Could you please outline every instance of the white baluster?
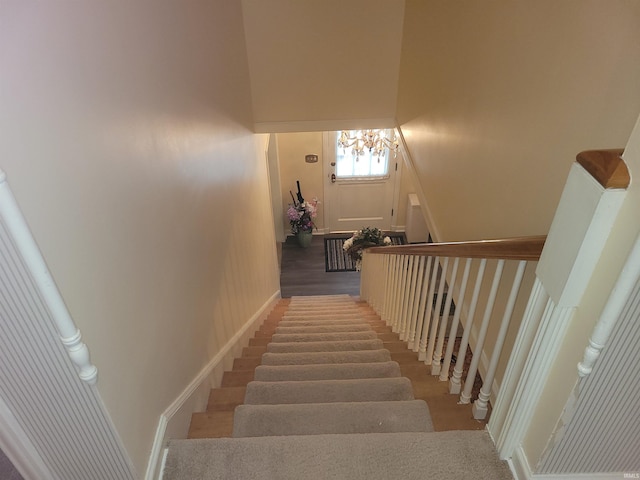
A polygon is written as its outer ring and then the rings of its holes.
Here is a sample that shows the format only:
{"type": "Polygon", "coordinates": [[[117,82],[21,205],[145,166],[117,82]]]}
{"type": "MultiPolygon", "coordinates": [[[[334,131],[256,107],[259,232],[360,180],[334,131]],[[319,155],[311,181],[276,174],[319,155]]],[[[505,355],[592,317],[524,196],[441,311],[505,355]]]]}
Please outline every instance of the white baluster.
{"type": "Polygon", "coordinates": [[[418,262],[419,258],[416,256],[409,256],[409,263],[410,273],[409,284],[406,298],[406,302],[402,332],[400,339],[406,341],[410,334],[409,329],[410,329],[411,317],[413,313],[413,302],[415,297],[416,281],[418,266],[418,262]]]}
{"type": "Polygon", "coordinates": [[[415,275],[417,267],[415,263],[415,256],[411,255],[408,256],[407,267],[408,273],[407,284],[403,298],[403,320],[401,330],[399,333],[399,337],[402,341],[406,340],[409,324],[409,320],[411,313],[411,298],[414,293],[415,283],[415,275]]]}
{"type": "Polygon", "coordinates": [[[401,303],[400,300],[402,293],[402,277],[403,271],[402,266],[403,260],[403,256],[397,254],[395,268],[396,272],[396,279],[395,290],[394,294],[392,315],[391,322],[391,327],[393,332],[397,332],[397,325],[400,308],[401,303]]]}
{"type": "Polygon", "coordinates": [[[397,255],[392,255],[390,259],[390,279],[391,277],[390,288],[388,294],[388,307],[385,313],[385,321],[388,326],[392,325],[393,317],[393,312],[395,304],[396,297],[397,281],[397,272],[396,265],[398,257],[397,255]]]}
{"type": "Polygon", "coordinates": [[[378,255],[379,259],[379,274],[377,278],[373,279],[374,283],[378,286],[376,290],[377,302],[377,310],[378,315],[382,318],[382,313],[384,309],[384,305],[385,295],[386,290],[388,281],[388,277],[386,274],[386,260],[389,255],[378,255]]]}
{"type": "MultiPolygon", "coordinates": [[[[424,361],[426,365],[431,365],[439,323],[439,320],[441,316],[442,303],[445,284],[446,286],[446,278],[448,270],[449,259],[447,256],[444,260],[444,264],[442,268],[442,272],[438,289],[436,304],[434,309],[433,320],[431,326],[428,342],[428,346],[425,355],[424,361]]],[[[433,307],[432,302],[429,307],[433,307]]]]}
{"type": "Polygon", "coordinates": [[[427,259],[427,265],[424,272],[424,278],[421,295],[420,304],[416,321],[415,337],[413,343],[410,347],[415,353],[419,351],[421,337],[424,324],[426,305],[429,293],[428,293],[431,289],[429,279],[433,262],[433,257],[429,256],[427,259]]]}
{"type": "Polygon", "coordinates": [[[491,358],[486,376],[478,398],[474,403],[472,411],[475,419],[484,419],[488,411],[488,403],[495,374],[507,331],[513,312],[527,262],[525,261],[519,261],[518,268],[512,286],[512,287],[502,320],[491,358]]]}
{"type": "Polygon", "coordinates": [[[472,359],[466,379],[463,391],[460,398],[459,404],[469,404],[471,397],[471,392],[481,356],[484,342],[488,328],[502,274],[504,267],[505,260],[501,259],[498,261],[482,322],[473,354],[472,359]]]}
{"type": "Polygon", "coordinates": [[[425,310],[425,314],[421,331],[420,339],[415,339],[419,342],[418,359],[423,362],[426,358],[426,354],[427,342],[429,334],[429,328],[431,324],[433,309],[433,301],[439,265],[439,261],[440,257],[435,257],[431,274],[428,296],[426,300],[425,310]]]}
{"type": "Polygon", "coordinates": [[[472,259],[468,258],[466,262],[459,292],[455,309],[454,318],[453,318],[446,350],[439,378],[440,381],[447,381],[448,379],[449,370],[455,344],[455,340],[457,332],[465,293],[468,281],[472,259]]]}
{"type": "Polygon", "coordinates": [[[388,320],[390,316],[391,301],[391,297],[393,290],[393,267],[392,269],[393,255],[385,255],[385,291],[384,296],[385,294],[384,306],[383,310],[382,319],[388,326],[388,320]]]}
{"type": "MultiPolygon", "coordinates": [[[[447,298],[441,318],[440,329],[439,327],[438,338],[433,355],[433,359],[431,367],[431,375],[440,375],[442,353],[445,339],[447,331],[446,330],[447,323],[450,315],[450,311],[453,297],[453,290],[456,280],[459,262],[459,258],[455,258],[451,276],[451,283],[447,293],[447,298]]],[[[450,343],[452,343],[455,336],[450,338],[450,343]]]]}
{"type": "Polygon", "coordinates": [[[449,394],[459,394],[461,390],[461,378],[463,371],[463,367],[467,349],[468,341],[476,310],[480,291],[486,267],[487,260],[483,258],[480,262],[479,269],[476,275],[476,281],[474,289],[467,319],[465,323],[464,330],[459,349],[455,368],[452,376],[450,380],[449,394]]]}
{"type": "Polygon", "coordinates": [[[406,340],[408,344],[408,348],[412,348],[412,345],[415,340],[417,321],[419,313],[421,294],[425,284],[424,279],[424,268],[426,259],[423,255],[419,259],[419,264],[417,273],[414,299],[412,309],[412,314],[410,319],[410,323],[406,340]]]}
{"type": "Polygon", "coordinates": [[[400,337],[404,318],[404,300],[407,293],[408,264],[408,256],[402,254],[401,259],[400,267],[401,279],[400,288],[398,298],[398,304],[397,311],[395,328],[393,331],[397,333],[400,337]]]}
{"type": "Polygon", "coordinates": [[[400,321],[398,329],[398,334],[401,339],[403,337],[406,329],[406,325],[408,310],[408,303],[409,293],[411,290],[411,284],[413,257],[414,256],[406,255],[403,264],[405,281],[404,282],[401,301],[400,321]]]}
{"type": "Polygon", "coordinates": [[[376,313],[380,316],[382,312],[386,279],[384,272],[384,259],[385,255],[375,255],[377,268],[376,271],[376,275],[369,280],[372,284],[372,289],[374,293],[375,301],[375,309],[376,313]]]}
{"type": "Polygon", "coordinates": [[[365,251],[365,254],[363,254],[362,265],[360,280],[360,297],[367,300],[367,283],[369,271],[371,267],[366,257],[368,256],[365,251]]]}

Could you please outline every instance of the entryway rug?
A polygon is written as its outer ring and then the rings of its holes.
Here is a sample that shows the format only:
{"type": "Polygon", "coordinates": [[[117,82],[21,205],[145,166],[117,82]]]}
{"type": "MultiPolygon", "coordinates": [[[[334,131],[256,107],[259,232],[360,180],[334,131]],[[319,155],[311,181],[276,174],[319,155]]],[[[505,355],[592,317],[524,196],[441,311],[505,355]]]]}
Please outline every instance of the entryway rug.
{"type": "MultiPolygon", "coordinates": [[[[351,234],[335,234],[324,236],[324,247],[326,272],[337,272],[356,271],[355,261],[343,250],[343,245],[345,241],[353,235],[351,234]]],[[[386,235],[392,240],[392,245],[402,245],[407,243],[404,233],[394,233],[386,235]]]]}

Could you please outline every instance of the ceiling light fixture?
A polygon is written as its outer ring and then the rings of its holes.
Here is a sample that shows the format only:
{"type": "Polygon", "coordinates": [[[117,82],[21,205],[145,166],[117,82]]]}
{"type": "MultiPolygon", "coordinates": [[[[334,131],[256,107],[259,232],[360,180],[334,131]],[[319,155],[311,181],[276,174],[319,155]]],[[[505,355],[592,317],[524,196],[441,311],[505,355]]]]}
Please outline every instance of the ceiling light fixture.
{"type": "Polygon", "coordinates": [[[338,146],[344,149],[351,148],[353,155],[357,160],[359,156],[364,155],[367,150],[380,161],[380,157],[386,153],[386,150],[394,150],[394,159],[400,144],[393,132],[389,138],[388,131],[379,129],[362,130],[341,131],[338,140],[338,146]]]}

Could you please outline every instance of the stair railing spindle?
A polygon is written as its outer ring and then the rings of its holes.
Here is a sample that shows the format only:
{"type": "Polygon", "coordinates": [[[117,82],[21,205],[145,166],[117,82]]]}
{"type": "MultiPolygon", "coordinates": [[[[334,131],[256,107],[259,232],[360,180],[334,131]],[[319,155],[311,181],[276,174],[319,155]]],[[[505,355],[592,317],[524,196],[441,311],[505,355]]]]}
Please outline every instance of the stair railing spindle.
{"type": "Polygon", "coordinates": [[[434,308],[433,318],[429,335],[428,344],[423,360],[426,365],[431,365],[434,352],[435,344],[436,339],[441,316],[442,316],[442,304],[444,292],[444,288],[446,284],[446,278],[448,270],[449,261],[449,257],[445,257],[439,284],[435,308],[432,303],[430,307],[434,308]]]}
{"type": "Polygon", "coordinates": [[[426,306],[429,293],[431,290],[431,284],[429,281],[433,261],[433,257],[429,256],[427,259],[427,265],[425,270],[419,309],[416,321],[415,337],[414,338],[413,345],[410,345],[411,350],[415,352],[419,351],[422,332],[424,325],[424,321],[426,313],[426,306]]]}
{"type": "Polygon", "coordinates": [[[465,324],[463,333],[453,374],[450,380],[449,390],[450,394],[459,394],[461,391],[461,380],[464,362],[466,355],[470,333],[473,322],[486,267],[487,259],[482,259],[479,266],[479,269],[476,275],[476,280],[468,315],[465,324]]]}
{"type": "Polygon", "coordinates": [[[447,297],[445,305],[442,311],[441,320],[437,341],[433,355],[431,370],[431,375],[440,375],[442,354],[444,346],[444,342],[447,331],[447,325],[449,318],[453,295],[453,286],[455,285],[459,263],[459,258],[455,257],[452,269],[450,286],[447,292],[447,297]]]}
{"type": "Polygon", "coordinates": [[[463,390],[461,394],[459,403],[466,404],[470,403],[472,389],[482,353],[484,342],[488,328],[502,274],[504,268],[505,260],[499,259],[497,265],[482,322],[474,350],[471,363],[468,371],[463,390]]]}
{"type": "Polygon", "coordinates": [[[392,255],[390,261],[390,268],[391,286],[389,296],[388,309],[386,313],[385,321],[388,326],[391,326],[393,319],[393,314],[397,297],[397,280],[398,272],[397,268],[398,256],[396,255],[392,255]]]}
{"type": "Polygon", "coordinates": [[[363,255],[362,264],[363,267],[361,272],[360,287],[360,294],[361,298],[369,302],[371,306],[371,298],[368,293],[369,288],[369,277],[374,267],[375,260],[373,258],[370,262],[366,255],[363,255]]]}
{"type": "Polygon", "coordinates": [[[388,326],[388,320],[390,317],[390,311],[392,299],[393,291],[393,255],[384,255],[385,261],[385,289],[384,296],[385,294],[384,306],[382,315],[382,319],[388,326]]]}
{"type": "Polygon", "coordinates": [[[462,279],[455,309],[455,311],[450,330],[449,338],[439,378],[440,381],[447,381],[449,377],[449,371],[453,353],[461,312],[462,310],[461,305],[463,304],[464,296],[466,292],[472,259],[468,258],[466,261],[462,279]]]}
{"type": "Polygon", "coordinates": [[[379,316],[382,308],[382,301],[381,290],[382,292],[385,279],[383,272],[384,256],[379,256],[379,258],[375,258],[375,255],[368,255],[369,260],[376,260],[373,263],[374,267],[368,277],[367,282],[368,284],[367,289],[368,295],[372,298],[372,302],[369,302],[372,307],[379,316]]]}
{"type": "Polygon", "coordinates": [[[417,321],[419,314],[421,294],[425,284],[424,281],[424,268],[426,260],[425,256],[419,256],[419,264],[416,279],[416,284],[411,316],[410,323],[406,340],[408,344],[409,349],[415,340],[417,321]]]}
{"type": "Polygon", "coordinates": [[[402,334],[400,338],[402,341],[406,341],[410,335],[411,318],[413,314],[413,308],[416,288],[419,258],[415,256],[410,257],[411,275],[405,316],[405,322],[403,326],[402,334]]]}
{"type": "Polygon", "coordinates": [[[428,296],[425,311],[425,315],[421,332],[421,337],[419,341],[418,360],[423,362],[426,358],[426,354],[427,344],[433,311],[433,306],[432,299],[434,298],[435,288],[437,281],[437,277],[440,257],[436,256],[433,262],[428,296]]]}
{"type": "Polygon", "coordinates": [[[406,341],[407,337],[407,333],[409,328],[409,319],[411,316],[411,308],[413,305],[413,298],[415,294],[416,280],[416,276],[418,268],[417,258],[412,255],[408,257],[407,270],[407,287],[405,297],[404,308],[402,314],[402,327],[400,330],[400,340],[406,341]]]}
{"type": "Polygon", "coordinates": [[[410,255],[407,255],[402,264],[402,276],[403,280],[402,291],[402,297],[400,303],[400,313],[398,317],[398,337],[402,337],[404,333],[405,323],[407,312],[407,303],[409,300],[409,291],[411,288],[411,263],[412,259],[410,255]]]}
{"type": "Polygon", "coordinates": [[[495,343],[487,372],[478,399],[474,402],[472,411],[475,419],[484,419],[488,412],[488,401],[490,397],[491,389],[507,331],[513,312],[527,262],[525,261],[519,261],[518,268],[512,286],[509,297],[500,326],[499,332],[495,343]]]}
{"type": "Polygon", "coordinates": [[[405,270],[404,266],[405,262],[405,255],[399,255],[398,260],[396,264],[397,280],[396,298],[394,304],[393,313],[393,317],[391,320],[391,331],[398,334],[398,327],[400,323],[400,316],[402,312],[402,299],[404,295],[405,277],[405,270]]]}
{"type": "Polygon", "coordinates": [[[396,268],[397,274],[397,278],[396,297],[394,301],[394,310],[393,310],[391,326],[393,332],[397,333],[398,330],[399,318],[402,306],[403,285],[404,277],[405,272],[403,267],[404,263],[404,256],[400,255],[397,259],[396,268]]]}

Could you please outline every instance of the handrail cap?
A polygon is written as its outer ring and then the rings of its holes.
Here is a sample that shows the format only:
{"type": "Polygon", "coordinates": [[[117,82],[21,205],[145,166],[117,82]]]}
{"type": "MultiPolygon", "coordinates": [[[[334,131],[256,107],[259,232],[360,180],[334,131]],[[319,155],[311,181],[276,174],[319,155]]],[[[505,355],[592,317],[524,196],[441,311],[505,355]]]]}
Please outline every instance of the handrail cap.
{"type": "Polygon", "coordinates": [[[607,150],[592,150],[580,152],[576,158],[577,162],[606,189],[626,189],[630,183],[630,176],[628,168],[624,161],[621,157],[625,149],[609,149],[607,150]]]}
{"type": "Polygon", "coordinates": [[[364,251],[376,254],[391,254],[469,258],[505,259],[512,260],[526,260],[535,261],[539,260],[547,236],[531,236],[500,239],[459,242],[433,243],[373,247],[364,251]]]}

